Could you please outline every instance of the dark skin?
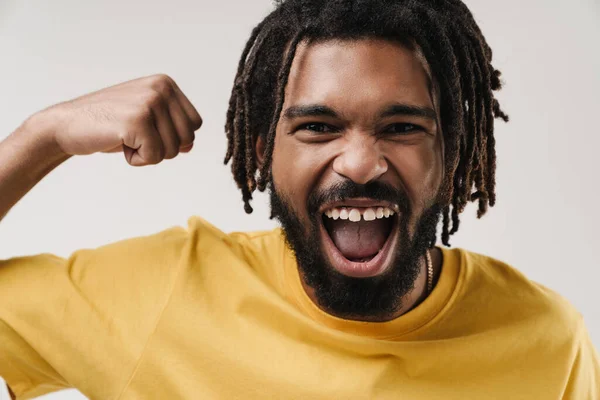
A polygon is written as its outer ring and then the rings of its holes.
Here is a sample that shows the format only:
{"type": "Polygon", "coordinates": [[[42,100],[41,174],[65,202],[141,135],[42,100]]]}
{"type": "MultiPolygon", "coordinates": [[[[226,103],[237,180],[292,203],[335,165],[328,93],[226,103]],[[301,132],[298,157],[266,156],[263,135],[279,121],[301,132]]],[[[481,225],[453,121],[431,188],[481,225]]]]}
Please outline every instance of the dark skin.
{"type": "MultiPolygon", "coordinates": [[[[422,211],[434,203],[443,178],[443,137],[440,130],[439,117],[427,67],[417,52],[394,42],[377,39],[362,39],[351,41],[327,41],[308,45],[300,43],[291,69],[282,113],[277,127],[272,164],[272,178],[276,187],[289,199],[294,210],[308,225],[307,198],[313,190],[327,188],[345,178],[361,184],[379,180],[403,191],[410,200],[413,212],[409,225],[411,236],[422,211]]],[[[380,320],[390,320],[407,312],[426,298],[426,264],[423,256],[419,275],[412,291],[402,299],[402,308],[380,320]]],[[[434,283],[439,275],[442,262],[441,250],[434,248],[431,252],[434,268],[434,283]]],[[[259,138],[256,144],[258,160],[262,163],[265,142],[259,138]]],[[[311,288],[304,284],[307,294],[316,302],[311,288]]]]}

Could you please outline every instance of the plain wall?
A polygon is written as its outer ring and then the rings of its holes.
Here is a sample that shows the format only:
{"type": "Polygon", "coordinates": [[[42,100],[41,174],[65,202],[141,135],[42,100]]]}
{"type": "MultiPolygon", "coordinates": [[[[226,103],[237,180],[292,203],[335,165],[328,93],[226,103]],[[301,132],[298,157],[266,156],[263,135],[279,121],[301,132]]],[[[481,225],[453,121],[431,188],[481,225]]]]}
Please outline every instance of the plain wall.
{"type": "MultiPolygon", "coordinates": [[[[76,249],[97,246],[122,239],[153,233],[174,225],[186,225],[187,217],[199,214],[226,231],[272,228],[265,195],[256,197],[254,215],[244,214],[240,195],[223,160],[226,143],[223,126],[227,104],[239,55],[252,27],[272,8],[270,0],[81,1],[77,0],[0,1],[0,139],[4,138],[32,113],[55,103],[127,80],[159,72],[171,75],[200,111],[205,121],[192,152],[153,167],[131,168],[120,154],[76,157],[63,164],[38,185],[0,223],[0,258],[45,252],[66,256],[76,249]]],[[[530,278],[564,295],[583,315],[595,346],[600,348],[599,266],[596,246],[600,243],[600,218],[597,151],[600,147],[598,123],[600,83],[600,6],[597,0],[505,0],[501,2],[475,0],[467,1],[493,49],[496,67],[502,71],[506,84],[499,97],[512,122],[496,122],[498,163],[497,178],[498,203],[481,221],[475,218],[476,206],[469,206],[463,215],[461,228],[451,244],[496,257],[513,265],[530,278]]],[[[77,399],[84,398],[73,389],[50,395],[46,399],[77,399]]],[[[0,399],[9,397],[0,388],[0,399]]]]}

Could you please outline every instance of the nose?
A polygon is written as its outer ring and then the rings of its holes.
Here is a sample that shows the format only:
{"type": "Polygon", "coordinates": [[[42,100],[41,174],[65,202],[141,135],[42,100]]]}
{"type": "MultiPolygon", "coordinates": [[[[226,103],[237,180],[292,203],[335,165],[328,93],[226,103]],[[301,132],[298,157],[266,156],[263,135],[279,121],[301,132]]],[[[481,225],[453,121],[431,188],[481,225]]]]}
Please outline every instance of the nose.
{"type": "Polygon", "coordinates": [[[370,135],[356,135],[352,138],[348,138],[343,150],[335,159],[333,163],[333,169],[336,173],[345,177],[353,181],[358,184],[365,184],[377,179],[387,172],[388,168],[388,164],[379,148],[380,145],[375,138],[370,135]]]}

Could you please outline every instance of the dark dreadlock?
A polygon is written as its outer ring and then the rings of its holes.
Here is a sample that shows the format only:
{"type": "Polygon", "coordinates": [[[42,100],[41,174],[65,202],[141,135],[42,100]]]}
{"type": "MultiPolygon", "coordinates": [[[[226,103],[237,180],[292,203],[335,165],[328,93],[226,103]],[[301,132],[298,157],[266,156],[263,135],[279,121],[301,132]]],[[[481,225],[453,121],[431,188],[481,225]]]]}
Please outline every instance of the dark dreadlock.
{"type": "Polygon", "coordinates": [[[492,92],[501,89],[500,72],[491,65],[492,52],[468,8],[459,0],[278,0],[274,11],[265,18],[253,31],[242,53],[231,96],[225,129],[229,141],[225,162],[231,161],[234,178],[242,193],[246,213],[252,213],[251,201],[254,190],[264,191],[269,183],[275,133],[284,102],[284,95],[290,69],[298,44],[302,41],[312,42],[333,39],[380,38],[399,41],[410,46],[412,42],[422,51],[439,92],[441,123],[445,146],[445,177],[441,193],[444,202],[442,242],[449,247],[449,237],[459,229],[459,215],[470,201],[478,201],[478,219],[496,202],[495,179],[496,161],[494,131],[494,118],[509,121],[492,92]],[[259,135],[266,141],[264,165],[258,166],[254,144],[259,135]]]}

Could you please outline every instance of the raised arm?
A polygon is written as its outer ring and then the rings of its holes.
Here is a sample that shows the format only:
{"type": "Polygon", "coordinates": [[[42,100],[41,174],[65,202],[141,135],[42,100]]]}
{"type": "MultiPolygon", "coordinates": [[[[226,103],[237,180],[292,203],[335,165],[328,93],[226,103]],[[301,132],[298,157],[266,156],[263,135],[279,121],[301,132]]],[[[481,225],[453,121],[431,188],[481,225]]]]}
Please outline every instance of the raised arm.
{"type": "Polygon", "coordinates": [[[52,106],[31,116],[19,128],[0,143],[0,221],[10,209],[53,169],[74,155],[85,155],[101,152],[123,152],[128,163],[133,166],[155,165],[165,159],[175,158],[180,152],[188,152],[192,148],[196,130],[200,128],[202,120],[194,106],[170,77],[161,74],[137,79],[91,93],[75,99],[52,106]]]}

